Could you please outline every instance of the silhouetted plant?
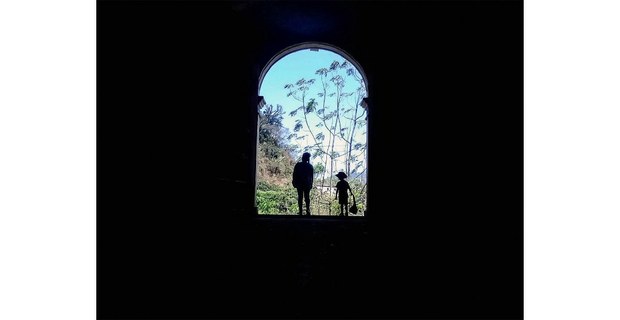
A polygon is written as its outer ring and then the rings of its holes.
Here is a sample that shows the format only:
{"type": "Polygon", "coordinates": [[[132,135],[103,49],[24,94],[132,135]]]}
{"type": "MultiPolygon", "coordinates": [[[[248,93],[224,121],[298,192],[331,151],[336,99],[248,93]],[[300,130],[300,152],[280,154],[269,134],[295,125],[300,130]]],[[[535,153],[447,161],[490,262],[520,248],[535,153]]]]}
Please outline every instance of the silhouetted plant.
{"type": "Polygon", "coordinates": [[[318,162],[315,166],[320,165],[324,169],[319,172],[320,182],[318,195],[312,194],[317,207],[316,213],[320,214],[322,209],[332,213],[329,200],[333,193],[324,191],[335,184],[334,174],[340,170],[347,172],[350,176],[351,181],[357,180],[355,193],[359,193],[358,202],[360,206],[365,197],[365,179],[360,179],[365,176],[365,155],[367,144],[356,136],[356,132],[366,127],[366,111],[361,105],[362,100],[366,95],[365,87],[361,76],[354,67],[345,60],[332,62],[329,67],[316,70],[315,74],[319,80],[302,78],[293,84],[284,85],[284,89],[288,90],[287,96],[301,103],[287,115],[295,120],[294,133],[288,137],[294,140],[303,140],[307,137],[311,137],[311,143],[303,150],[311,153],[318,162]],[[347,81],[353,81],[357,87],[351,92],[344,92],[347,81]],[[311,98],[312,88],[315,83],[321,84],[315,96],[311,98]],[[336,164],[339,160],[343,163],[345,168],[336,168],[336,164]],[[336,148],[337,145],[344,148],[336,148]]]}

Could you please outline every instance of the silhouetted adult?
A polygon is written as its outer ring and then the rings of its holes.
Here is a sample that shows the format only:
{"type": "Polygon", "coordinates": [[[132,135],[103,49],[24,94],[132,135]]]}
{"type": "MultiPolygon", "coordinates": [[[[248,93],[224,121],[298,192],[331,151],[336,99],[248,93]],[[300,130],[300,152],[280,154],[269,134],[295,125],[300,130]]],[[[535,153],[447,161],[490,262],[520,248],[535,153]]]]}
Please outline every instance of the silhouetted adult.
{"type": "Polygon", "coordinates": [[[306,214],[310,216],[310,198],[309,194],[313,184],[313,179],[314,171],[313,166],[309,163],[311,154],[306,152],[302,156],[302,161],[297,163],[294,168],[293,174],[293,178],[292,185],[297,189],[298,197],[298,206],[299,210],[298,214],[302,216],[302,198],[305,199],[306,209],[306,214]]]}

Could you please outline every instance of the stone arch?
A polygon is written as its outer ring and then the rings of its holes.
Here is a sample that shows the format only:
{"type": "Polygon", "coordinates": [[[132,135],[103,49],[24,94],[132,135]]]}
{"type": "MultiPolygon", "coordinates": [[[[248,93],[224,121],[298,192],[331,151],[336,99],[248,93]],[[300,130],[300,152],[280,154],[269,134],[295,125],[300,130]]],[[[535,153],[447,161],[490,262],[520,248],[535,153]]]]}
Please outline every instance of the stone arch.
{"type": "Polygon", "coordinates": [[[272,66],[277,63],[280,59],[294,52],[306,49],[318,49],[331,51],[340,55],[353,64],[357,70],[358,70],[364,81],[366,92],[366,96],[370,97],[369,85],[367,77],[362,67],[352,56],[342,49],[330,44],[319,42],[304,42],[298,44],[292,45],[282,50],[270,59],[268,62],[263,68],[260,74],[258,83],[257,92],[259,92],[264,78],[272,66]]]}

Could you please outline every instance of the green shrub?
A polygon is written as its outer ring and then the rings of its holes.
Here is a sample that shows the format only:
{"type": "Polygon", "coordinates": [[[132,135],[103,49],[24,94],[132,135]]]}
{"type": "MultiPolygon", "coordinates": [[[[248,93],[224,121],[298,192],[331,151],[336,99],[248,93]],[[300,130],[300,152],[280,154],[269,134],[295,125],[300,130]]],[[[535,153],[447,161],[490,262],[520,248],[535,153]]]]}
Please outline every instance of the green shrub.
{"type": "Polygon", "coordinates": [[[274,185],[263,182],[259,182],[257,190],[257,206],[260,214],[293,214],[297,213],[297,195],[296,191],[292,186],[286,187],[274,185]]]}

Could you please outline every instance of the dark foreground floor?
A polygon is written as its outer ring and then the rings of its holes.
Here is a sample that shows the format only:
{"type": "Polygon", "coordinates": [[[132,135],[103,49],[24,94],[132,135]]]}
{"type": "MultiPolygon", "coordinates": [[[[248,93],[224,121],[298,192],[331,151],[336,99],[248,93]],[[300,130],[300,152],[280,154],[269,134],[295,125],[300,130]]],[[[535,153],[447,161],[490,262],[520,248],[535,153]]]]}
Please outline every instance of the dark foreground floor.
{"type": "Polygon", "coordinates": [[[444,319],[519,319],[521,307],[519,256],[509,251],[502,253],[499,246],[475,235],[453,230],[451,239],[443,240],[440,233],[434,237],[421,226],[372,223],[363,218],[313,217],[282,216],[262,217],[206,226],[186,226],[183,232],[178,224],[170,224],[168,229],[144,231],[139,232],[140,241],[132,238],[132,247],[109,253],[110,244],[101,247],[98,274],[98,310],[100,319],[167,319],[260,318],[264,319],[289,318],[344,318],[351,319],[374,318],[444,319]]]}

